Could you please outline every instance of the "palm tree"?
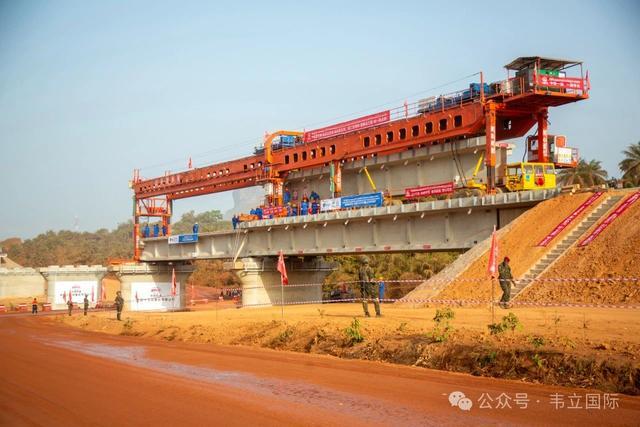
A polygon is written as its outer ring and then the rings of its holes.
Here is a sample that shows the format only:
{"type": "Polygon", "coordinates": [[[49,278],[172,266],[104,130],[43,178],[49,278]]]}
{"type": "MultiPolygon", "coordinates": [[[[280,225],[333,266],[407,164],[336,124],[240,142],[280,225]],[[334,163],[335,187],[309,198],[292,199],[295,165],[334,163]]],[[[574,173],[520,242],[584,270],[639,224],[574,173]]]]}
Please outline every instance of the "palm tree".
{"type": "Polygon", "coordinates": [[[560,183],[564,185],[570,185],[579,184],[583,187],[590,187],[596,185],[605,184],[608,174],[601,166],[601,161],[591,160],[588,164],[585,160],[581,159],[576,168],[562,170],[558,175],[560,183]]]}
{"type": "Polygon", "coordinates": [[[623,174],[622,179],[626,182],[636,186],[640,185],[640,141],[636,144],[631,144],[623,153],[626,158],[619,163],[619,167],[623,174]]]}

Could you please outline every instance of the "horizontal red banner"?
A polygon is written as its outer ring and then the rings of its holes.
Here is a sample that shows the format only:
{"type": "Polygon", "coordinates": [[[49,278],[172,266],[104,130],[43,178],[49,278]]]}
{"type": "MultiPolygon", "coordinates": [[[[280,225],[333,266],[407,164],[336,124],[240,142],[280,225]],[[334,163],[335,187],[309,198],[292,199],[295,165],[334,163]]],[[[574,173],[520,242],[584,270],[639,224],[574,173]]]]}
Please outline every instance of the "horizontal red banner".
{"type": "Polygon", "coordinates": [[[578,247],[583,247],[587,245],[593,241],[600,234],[616,219],[620,216],[635,202],[640,198],[640,191],[634,193],[626,199],[610,214],[583,240],[579,243],[578,247]]]}
{"type": "Polygon", "coordinates": [[[568,89],[583,89],[584,82],[582,78],[562,77],[558,77],[546,75],[542,75],[538,74],[538,84],[542,86],[552,87],[556,87],[568,89]]]}
{"type": "Polygon", "coordinates": [[[545,237],[536,245],[545,247],[572,222],[600,197],[604,193],[598,192],[591,196],[577,208],[568,216],[561,222],[545,237]]]}
{"type": "Polygon", "coordinates": [[[405,189],[405,198],[411,199],[413,198],[433,196],[438,195],[449,194],[454,192],[454,182],[448,182],[446,183],[438,184],[418,187],[408,188],[405,189]]]}
{"type": "Polygon", "coordinates": [[[385,123],[390,121],[390,111],[388,110],[345,122],[310,131],[304,133],[304,142],[311,142],[336,136],[355,131],[364,129],[375,126],[379,124],[385,123]]]}

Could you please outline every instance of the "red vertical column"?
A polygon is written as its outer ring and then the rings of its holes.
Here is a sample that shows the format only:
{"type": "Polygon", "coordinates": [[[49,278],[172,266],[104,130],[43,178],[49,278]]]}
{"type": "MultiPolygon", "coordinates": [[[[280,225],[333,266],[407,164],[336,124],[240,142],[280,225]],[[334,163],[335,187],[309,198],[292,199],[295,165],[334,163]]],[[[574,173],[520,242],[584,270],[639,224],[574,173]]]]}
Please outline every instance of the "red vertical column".
{"type": "Polygon", "coordinates": [[[485,107],[486,145],[485,161],[487,184],[487,191],[492,194],[495,190],[495,177],[496,155],[496,105],[492,102],[488,102],[485,107]]]}
{"type": "Polygon", "coordinates": [[[547,123],[548,115],[548,111],[545,109],[537,114],[538,129],[538,133],[537,137],[538,139],[537,156],[538,162],[549,162],[550,152],[549,154],[548,138],[547,123]]]}

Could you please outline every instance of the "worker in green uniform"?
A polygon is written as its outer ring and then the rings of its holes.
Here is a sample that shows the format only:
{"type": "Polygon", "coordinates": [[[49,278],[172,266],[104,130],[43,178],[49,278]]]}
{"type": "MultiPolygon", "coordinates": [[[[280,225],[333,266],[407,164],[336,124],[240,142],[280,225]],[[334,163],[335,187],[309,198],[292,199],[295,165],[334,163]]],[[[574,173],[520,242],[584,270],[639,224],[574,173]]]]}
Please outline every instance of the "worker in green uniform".
{"type": "Polygon", "coordinates": [[[369,260],[366,256],[361,259],[362,264],[359,270],[359,280],[363,307],[365,316],[370,317],[368,309],[368,300],[372,298],[375,308],[376,316],[380,318],[381,314],[378,293],[378,288],[374,281],[374,274],[372,269],[369,265],[369,260]]]}
{"type": "Polygon", "coordinates": [[[71,316],[72,314],[73,304],[72,299],[70,296],[67,302],[68,310],[68,316],[71,316]]]}
{"type": "Polygon", "coordinates": [[[85,296],[83,302],[83,308],[84,316],[87,316],[87,312],[89,307],[89,302],[88,297],[85,293],[85,296]]]}
{"type": "Polygon", "coordinates": [[[121,322],[121,315],[124,305],[124,300],[122,296],[121,295],[121,291],[117,291],[117,294],[115,300],[115,305],[117,312],[117,320],[121,322]]]}
{"type": "Polygon", "coordinates": [[[498,269],[499,276],[498,277],[500,286],[503,292],[500,302],[500,307],[507,308],[510,299],[511,293],[511,285],[515,286],[513,279],[512,273],[509,265],[510,259],[507,257],[505,257],[502,263],[499,264],[498,269]]]}

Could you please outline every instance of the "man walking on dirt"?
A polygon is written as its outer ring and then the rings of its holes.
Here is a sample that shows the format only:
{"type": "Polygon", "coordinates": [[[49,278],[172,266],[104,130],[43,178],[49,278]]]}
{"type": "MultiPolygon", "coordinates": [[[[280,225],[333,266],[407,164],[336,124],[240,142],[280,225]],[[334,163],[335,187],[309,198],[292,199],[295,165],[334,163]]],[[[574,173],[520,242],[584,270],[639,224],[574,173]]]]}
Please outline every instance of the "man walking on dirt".
{"type": "Polygon", "coordinates": [[[368,309],[368,300],[373,299],[376,314],[377,318],[381,316],[380,306],[378,296],[378,288],[373,281],[374,278],[373,271],[369,265],[369,261],[368,257],[363,257],[361,266],[358,273],[364,313],[366,317],[370,317],[368,309]]]}
{"type": "Polygon", "coordinates": [[[117,311],[117,320],[121,322],[121,315],[124,305],[124,300],[122,296],[121,295],[121,291],[117,291],[115,301],[115,307],[117,311]]]}
{"type": "Polygon", "coordinates": [[[32,314],[37,314],[38,310],[38,306],[37,299],[35,298],[33,298],[32,305],[32,314]]]}
{"type": "Polygon", "coordinates": [[[70,316],[72,315],[73,303],[72,299],[70,296],[67,302],[68,308],[68,316],[70,316]]]}
{"type": "Polygon", "coordinates": [[[507,308],[510,299],[511,289],[511,285],[516,286],[515,285],[509,264],[510,260],[508,257],[505,257],[502,263],[499,264],[498,269],[499,275],[498,277],[500,286],[503,292],[500,302],[500,306],[503,308],[507,308]]]}
{"type": "Polygon", "coordinates": [[[83,303],[83,308],[84,316],[87,316],[87,312],[89,307],[89,302],[88,297],[89,296],[85,295],[83,303]]]}

